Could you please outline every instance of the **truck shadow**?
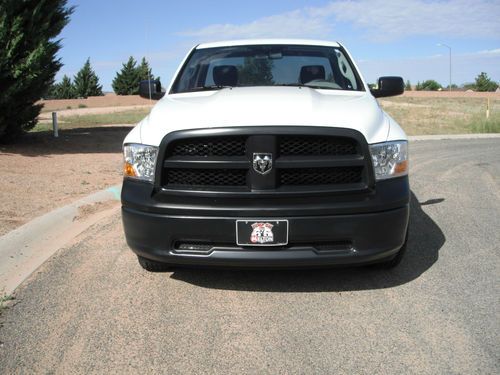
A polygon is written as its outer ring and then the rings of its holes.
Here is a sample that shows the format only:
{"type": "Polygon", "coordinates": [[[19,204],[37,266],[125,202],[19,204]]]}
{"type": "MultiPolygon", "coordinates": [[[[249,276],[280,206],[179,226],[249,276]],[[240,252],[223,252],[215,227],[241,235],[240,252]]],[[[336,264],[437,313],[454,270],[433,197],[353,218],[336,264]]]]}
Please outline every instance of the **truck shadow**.
{"type": "Polygon", "coordinates": [[[407,251],[405,257],[399,266],[391,270],[377,268],[373,266],[303,270],[221,270],[176,268],[172,274],[172,278],[202,287],[216,289],[267,292],[331,292],[365,290],[387,288],[393,287],[407,283],[417,278],[431,267],[438,259],[440,249],[446,241],[444,234],[439,227],[422,209],[421,205],[440,204],[444,199],[434,199],[419,203],[416,197],[412,191],[411,198],[410,228],[407,251]]]}

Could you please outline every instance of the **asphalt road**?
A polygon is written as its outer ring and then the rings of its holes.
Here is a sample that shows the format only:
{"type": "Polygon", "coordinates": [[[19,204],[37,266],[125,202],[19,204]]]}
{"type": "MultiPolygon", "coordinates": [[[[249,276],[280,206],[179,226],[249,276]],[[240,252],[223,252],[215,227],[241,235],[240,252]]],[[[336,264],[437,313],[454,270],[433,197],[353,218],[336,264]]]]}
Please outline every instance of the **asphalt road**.
{"type": "Polygon", "coordinates": [[[143,271],[125,244],[118,212],[79,236],[73,245],[60,251],[17,290],[15,305],[5,310],[0,318],[0,373],[273,373],[385,373],[471,374],[500,372],[499,260],[500,226],[500,139],[479,140],[419,141],[411,143],[413,199],[408,253],[400,267],[391,271],[366,268],[301,271],[235,271],[178,269],[172,272],[154,274],[143,271]]]}

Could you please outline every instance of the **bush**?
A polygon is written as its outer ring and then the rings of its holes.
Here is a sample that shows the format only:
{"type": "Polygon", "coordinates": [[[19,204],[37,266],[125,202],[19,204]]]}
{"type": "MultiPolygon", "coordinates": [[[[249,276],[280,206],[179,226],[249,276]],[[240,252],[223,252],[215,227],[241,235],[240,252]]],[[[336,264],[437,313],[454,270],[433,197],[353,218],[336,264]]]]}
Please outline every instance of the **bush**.
{"type": "Polygon", "coordinates": [[[442,87],[437,81],[433,80],[427,80],[421,83],[419,82],[416,87],[416,90],[421,91],[419,90],[428,91],[437,91],[441,89],[442,89],[442,87]]]}
{"type": "Polygon", "coordinates": [[[476,77],[475,82],[475,89],[478,91],[483,92],[494,91],[499,87],[497,83],[491,80],[485,72],[482,72],[476,77]]]}
{"type": "Polygon", "coordinates": [[[14,139],[34,127],[42,106],[35,104],[47,91],[53,82],[55,75],[62,65],[56,55],[60,48],[60,41],[55,39],[69,21],[69,17],[73,11],[73,7],[67,7],[67,0],[0,0],[0,140],[14,139]]]}

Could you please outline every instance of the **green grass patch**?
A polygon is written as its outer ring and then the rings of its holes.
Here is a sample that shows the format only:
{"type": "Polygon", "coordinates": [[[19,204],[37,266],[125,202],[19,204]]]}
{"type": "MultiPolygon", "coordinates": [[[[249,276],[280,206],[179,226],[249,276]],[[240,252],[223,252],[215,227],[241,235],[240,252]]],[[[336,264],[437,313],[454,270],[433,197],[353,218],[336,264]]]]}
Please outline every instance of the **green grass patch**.
{"type": "MultiPolygon", "coordinates": [[[[58,116],[59,128],[63,130],[66,129],[71,129],[85,127],[93,127],[101,125],[118,124],[135,124],[142,120],[151,111],[147,108],[143,109],[104,114],[91,114],[67,116],[58,116]]],[[[32,131],[36,132],[45,131],[52,131],[52,123],[38,123],[32,131]]]]}
{"type": "Polygon", "coordinates": [[[403,128],[408,135],[437,134],[491,133],[500,132],[500,99],[490,99],[490,118],[486,118],[487,99],[483,98],[424,98],[404,97],[382,98],[380,102],[385,111],[395,119],[403,128]]]}
{"type": "Polygon", "coordinates": [[[14,298],[12,295],[4,295],[0,297],[0,314],[5,307],[5,302],[15,299],[14,298]]]}

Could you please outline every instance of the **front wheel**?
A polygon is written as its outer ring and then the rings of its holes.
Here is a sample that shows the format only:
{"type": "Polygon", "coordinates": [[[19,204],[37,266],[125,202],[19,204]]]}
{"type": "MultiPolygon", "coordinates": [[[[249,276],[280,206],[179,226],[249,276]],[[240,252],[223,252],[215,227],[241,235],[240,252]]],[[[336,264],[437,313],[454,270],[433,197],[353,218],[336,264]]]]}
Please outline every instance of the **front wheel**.
{"type": "Polygon", "coordinates": [[[138,257],[138,261],[142,268],[150,272],[162,272],[167,271],[171,268],[171,264],[165,263],[155,261],[139,256],[138,257]]]}

